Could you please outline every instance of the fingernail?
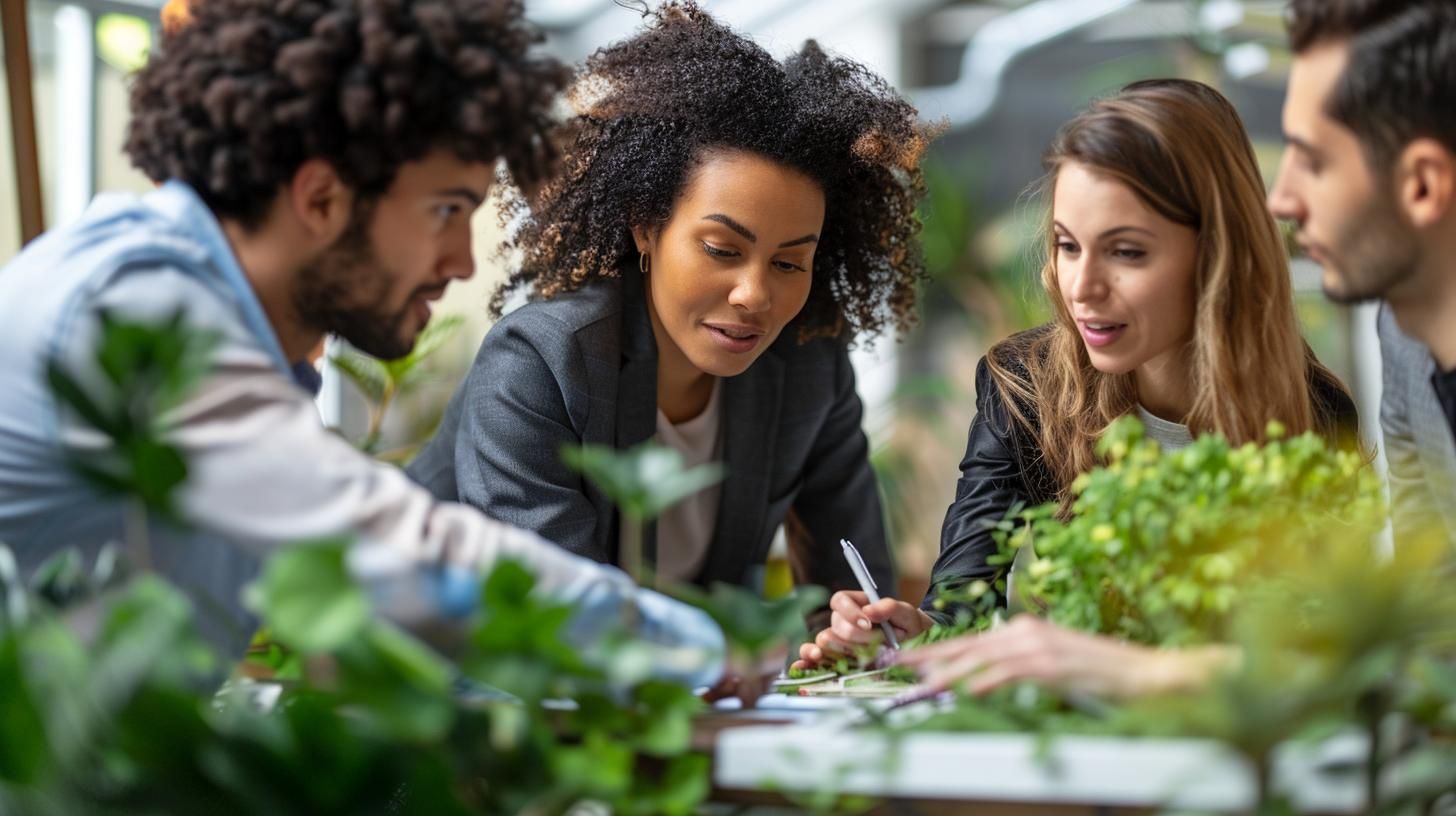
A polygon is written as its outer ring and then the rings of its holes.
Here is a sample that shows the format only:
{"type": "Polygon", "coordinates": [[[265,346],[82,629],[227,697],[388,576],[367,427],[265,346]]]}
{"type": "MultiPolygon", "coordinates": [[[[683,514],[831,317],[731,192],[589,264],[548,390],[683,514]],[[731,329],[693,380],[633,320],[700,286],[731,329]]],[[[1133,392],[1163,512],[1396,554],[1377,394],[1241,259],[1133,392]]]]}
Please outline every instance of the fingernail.
{"type": "Polygon", "coordinates": [[[866,618],[862,618],[857,621],[858,628],[865,630],[869,630],[872,628],[872,624],[866,618]]]}

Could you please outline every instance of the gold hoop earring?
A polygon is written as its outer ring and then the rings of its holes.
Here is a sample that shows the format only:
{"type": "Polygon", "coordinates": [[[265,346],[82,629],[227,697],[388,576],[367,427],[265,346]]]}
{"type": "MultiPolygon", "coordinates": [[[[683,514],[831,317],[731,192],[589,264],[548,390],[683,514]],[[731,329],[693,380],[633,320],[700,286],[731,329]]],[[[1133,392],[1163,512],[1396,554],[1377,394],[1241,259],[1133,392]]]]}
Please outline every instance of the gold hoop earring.
{"type": "Polygon", "coordinates": [[[639,270],[644,277],[650,274],[651,268],[651,263],[650,254],[643,252],[639,252],[639,270]]]}

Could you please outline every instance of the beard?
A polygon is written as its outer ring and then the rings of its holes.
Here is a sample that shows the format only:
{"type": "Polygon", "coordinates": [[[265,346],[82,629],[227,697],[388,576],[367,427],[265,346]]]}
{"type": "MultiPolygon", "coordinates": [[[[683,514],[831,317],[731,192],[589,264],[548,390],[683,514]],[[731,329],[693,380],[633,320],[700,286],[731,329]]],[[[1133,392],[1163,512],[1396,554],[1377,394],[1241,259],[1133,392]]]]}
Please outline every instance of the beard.
{"type": "Polygon", "coordinates": [[[407,355],[414,345],[415,333],[405,337],[403,329],[414,297],[427,287],[414,291],[396,308],[391,308],[389,301],[395,278],[379,259],[370,239],[373,206],[358,203],[352,213],[350,223],[338,240],[301,271],[293,295],[293,307],[307,325],[343,338],[356,348],[380,359],[391,360],[407,355]]]}
{"type": "Polygon", "coordinates": [[[1386,298],[1394,288],[1413,277],[1418,265],[1418,254],[1416,238],[1411,229],[1397,216],[1394,201],[1374,200],[1349,222],[1352,226],[1338,239],[1336,252],[1325,255],[1325,260],[1334,267],[1338,281],[1333,285],[1326,283],[1324,293],[1332,301],[1344,304],[1354,304],[1386,298]]]}

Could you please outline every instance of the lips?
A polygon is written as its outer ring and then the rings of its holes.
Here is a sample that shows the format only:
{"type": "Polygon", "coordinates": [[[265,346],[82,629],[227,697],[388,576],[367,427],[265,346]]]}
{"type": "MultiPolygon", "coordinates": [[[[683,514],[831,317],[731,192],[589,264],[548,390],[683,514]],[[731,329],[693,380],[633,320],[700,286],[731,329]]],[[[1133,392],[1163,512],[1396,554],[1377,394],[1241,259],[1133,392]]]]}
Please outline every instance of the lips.
{"type": "Polygon", "coordinates": [[[1079,319],[1077,323],[1081,334],[1088,346],[1098,348],[1107,346],[1117,341],[1125,332],[1127,325],[1108,320],[1098,319],[1093,320],[1079,319]]]}
{"type": "Polygon", "coordinates": [[[732,353],[746,353],[755,349],[766,334],[766,330],[761,327],[735,323],[717,322],[710,322],[701,324],[718,346],[732,353]]]}
{"type": "Polygon", "coordinates": [[[411,300],[410,306],[420,321],[421,326],[427,324],[433,312],[430,303],[443,296],[445,287],[435,287],[426,289],[417,289],[411,300]]]}

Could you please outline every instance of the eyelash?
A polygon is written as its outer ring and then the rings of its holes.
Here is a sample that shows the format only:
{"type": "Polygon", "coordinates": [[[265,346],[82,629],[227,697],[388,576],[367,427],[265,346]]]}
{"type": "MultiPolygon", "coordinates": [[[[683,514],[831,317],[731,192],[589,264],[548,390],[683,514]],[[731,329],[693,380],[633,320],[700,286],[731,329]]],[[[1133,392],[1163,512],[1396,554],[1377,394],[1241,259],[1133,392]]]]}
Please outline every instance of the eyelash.
{"type": "MultiPolygon", "coordinates": [[[[702,247],[705,253],[711,257],[718,258],[731,258],[736,257],[740,254],[731,250],[726,250],[715,246],[707,242],[702,242],[702,247]]],[[[804,267],[785,261],[774,261],[775,265],[782,271],[789,272],[804,271],[804,267]]]]}
{"type": "MultiPolygon", "coordinates": [[[[1112,250],[1111,254],[1119,259],[1127,261],[1136,261],[1142,259],[1147,253],[1140,249],[1125,248],[1112,250]]],[[[1076,244],[1069,241],[1059,241],[1056,245],[1059,252],[1069,254],[1080,251],[1076,244]]]]}

